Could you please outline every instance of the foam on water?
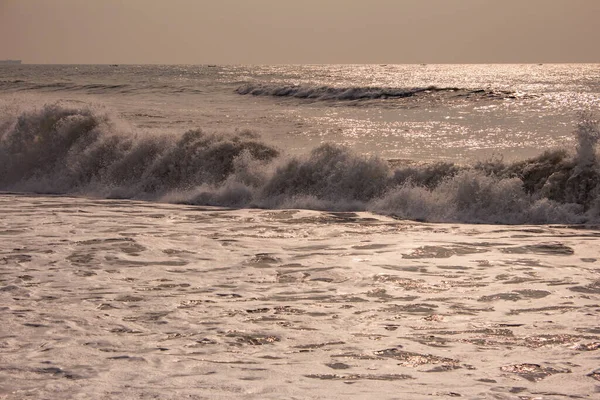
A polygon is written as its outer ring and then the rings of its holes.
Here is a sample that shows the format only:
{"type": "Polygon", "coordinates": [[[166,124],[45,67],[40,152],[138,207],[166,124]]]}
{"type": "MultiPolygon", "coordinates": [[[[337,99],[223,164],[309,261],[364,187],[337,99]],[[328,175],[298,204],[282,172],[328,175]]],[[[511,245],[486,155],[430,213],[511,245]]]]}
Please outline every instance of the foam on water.
{"type": "Polygon", "coordinates": [[[209,398],[213,399],[352,398],[369,399],[395,397],[428,400],[434,398],[500,399],[529,398],[590,398],[599,381],[598,357],[600,342],[597,314],[600,286],[598,279],[598,230],[571,226],[506,226],[415,223],[367,213],[338,213],[296,210],[219,209],[144,202],[0,193],[0,242],[2,334],[0,338],[3,399],[209,398]]]}
{"type": "Polygon", "coordinates": [[[578,144],[574,151],[549,151],[535,158],[515,163],[494,160],[470,166],[442,163],[393,167],[383,159],[355,154],[350,149],[326,143],[299,157],[287,156],[248,130],[232,134],[207,133],[199,129],[187,131],[182,136],[141,134],[106,112],[88,107],[73,107],[57,103],[24,111],[5,111],[0,124],[0,190],[126,198],[234,207],[303,208],[326,210],[366,210],[396,215],[403,218],[433,221],[477,222],[519,224],[534,223],[569,223],[598,222],[600,213],[600,168],[596,154],[598,123],[585,115],[576,130],[578,144]]]}
{"type": "Polygon", "coordinates": [[[449,66],[463,80],[435,78],[448,67],[393,67],[408,74],[392,74],[387,67],[250,67],[247,78],[237,73],[221,80],[227,68],[215,68],[210,78],[196,80],[206,69],[180,66],[22,66],[10,79],[75,84],[74,90],[2,91],[0,110],[0,190],[64,194],[60,196],[0,192],[0,266],[0,305],[4,330],[0,338],[2,398],[248,398],[255,399],[352,397],[381,398],[391,393],[413,399],[450,398],[586,398],[596,389],[600,374],[597,363],[600,339],[596,318],[600,293],[598,277],[598,226],[565,223],[599,223],[598,123],[584,115],[571,138],[566,138],[578,109],[596,109],[599,91],[584,83],[593,95],[569,97],[577,88],[558,89],[555,103],[542,96],[563,79],[554,77],[540,89],[533,73],[563,70],[573,84],[578,67],[499,67],[495,83],[490,83],[488,66],[472,75],[473,67],[449,66]],[[311,100],[237,95],[234,88],[249,81],[275,85],[318,85],[330,87],[489,87],[543,95],[525,100],[437,101],[454,93],[418,94],[404,99],[311,100]],[[510,157],[509,148],[522,149],[530,139],[533,150],[521,154],[519,163],[493,159],[466,166],[468,150],[486,145],[477,139],[496,134],[490,148],[510,157]],[[357,146],[371,139],[380,143],[393,131],[388,143],[398,149],[421,149],[432,158],[357,146]],[[529,226],[465,225],[455,221],[522,224],[560,222],[564,225],[529,226]],[[207,95],[173,95],[175,87],[207,88],[207,95]],[[333,135],[345,120],[356,141],[333,135]],[[464,142],[446,157],[439,156],[457,138],[464,142]],[[511,70],[525,71],[522,81],[502,74],[511,70]],[[372,137],[357,129],[362,120],[369,121],[372,137]],[[132,92],[124,96],[123,87],[92,87],[96,85],[132,85],[132,92]],[[412,129],[409,121],[431,124],[429,129],[412,129]],[[429,224],[400,219],[453,222],[429,224]],[[345,71],[362,69],[364,74],[345,75],[345,71]],[[300,142],[311,131],[317,140],[300,142]],[[262,137],[241,128],[261,129],[262,137]],[[564,149],[539,153],[558,144],[564,149]],[[463,126],[449,122],[465,117],[463,126]]]}

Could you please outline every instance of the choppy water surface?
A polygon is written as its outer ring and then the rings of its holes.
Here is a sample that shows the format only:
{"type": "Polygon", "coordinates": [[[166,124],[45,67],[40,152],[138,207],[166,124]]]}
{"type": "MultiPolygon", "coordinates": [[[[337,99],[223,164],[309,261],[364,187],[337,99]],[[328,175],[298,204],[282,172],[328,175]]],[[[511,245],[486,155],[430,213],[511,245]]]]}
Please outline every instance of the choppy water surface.
{"type": "Polygon", "coordinates": [[[347,145],[360,153],[377,155],[387,159],[445,160],[455,162],[468,162],[496,155],[512,160],[537,155],[541,149],[569,145],[578,112],[596,109],[600,98],[600,67],[596,65],[566,65],[411,65],[199,66],[1,66],[0,90],[4,95],[35,94],[35,103],[44,98],[73,99],[86,102],[95,101],[112,107],[126,120],[144,128],[171,129],[180,134],[191,127],[227,131],[249,129],[259,132],[270,142],[297,153],[302,153],[325,142],[347,145]]]}
{"type": "Polygon", "coordinates": [[[600,167],[598,114],[600,73],[599,65],[552,65],[180,66],[21,66],[0,66],[0,323],[0,398],[40,398],[89,399],[136,398],[383,398],[554,399],[595,397],[600,390],[599,280],[600,167]]]}
{"type": "Polygon", "coordinates": [[[595,149],[599,134],[594,115],[600,94],[597,65],[417,66],[73,66],[25,66],[3,66],[2,99],[0,189],[143,199],[219,206],[343,210],[367,210],[432,221],[512,223],[595,223],[600,213],[600,175],[595,149]],[[477,159],[494,153],[495,158],[477,159]]]}
{"type": "Polygon", "coordinates": [[[335,213],[295,210],[231,210],[124,201],[17,195],[1,195],[0,235],[6,239],[0,247],[0,295],[3,329],[0,338],[0,376],[5,378],[0,393],[5,399],[38,398],[108,399],[113,398],[312,398],[342,396],[357,398],[404,398],[535,399],[593,398],[598,391],[600,338],[598,320],[600,289],[597,276],[599,230],[574,226],[517,226],[425,224],[396,220],[367,213],[335,213]]]}

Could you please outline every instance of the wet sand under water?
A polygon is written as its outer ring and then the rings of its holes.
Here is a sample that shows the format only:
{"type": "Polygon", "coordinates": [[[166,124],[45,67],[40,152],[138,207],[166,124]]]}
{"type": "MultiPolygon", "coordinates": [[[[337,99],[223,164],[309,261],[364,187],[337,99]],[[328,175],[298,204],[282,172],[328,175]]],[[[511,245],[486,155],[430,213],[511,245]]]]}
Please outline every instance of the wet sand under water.
{"type": "Polygon", "coordinates": [[[416,223],[368,213],[334,213],[299,210],[235,210],[127,201],[5,194],[0,196],[0,398],[123,399],[329,398],[426,399],[434,398],[519,399],[599,398],[600,390],[600,231],[597,227],[565,226],[513,226],[416,223]]]}

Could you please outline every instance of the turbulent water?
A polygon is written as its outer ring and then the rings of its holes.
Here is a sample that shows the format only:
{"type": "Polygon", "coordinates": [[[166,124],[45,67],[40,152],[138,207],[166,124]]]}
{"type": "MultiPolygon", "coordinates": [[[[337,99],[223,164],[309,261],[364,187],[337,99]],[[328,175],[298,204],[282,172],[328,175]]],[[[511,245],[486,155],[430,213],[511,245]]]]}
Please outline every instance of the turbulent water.
{"type": "Polygon", "coordinates": [[[0,186],[1,190],[141,199],[232,207],[299,208],[339,211],[373,211],[415,220],[506,223],[596,223],[600,215],[600,179],[596,148],[599,132],[594,116],[600,97],[598,65],[518,66],[280,66],[276,67],[160,66],[5,66],[0,84],[4,102],[0,126],[0,186]]]}
{"type": "Polygon", "coordinates": [[[600,65],[571,65],[88,66],[0,65],[0,324],[0,398],[98,399],[129,398],[391,398],[547,399],[592,398],[600,391],[598,305],[600,300],[599,263],[600,185],[599,131],[600,65]]]}

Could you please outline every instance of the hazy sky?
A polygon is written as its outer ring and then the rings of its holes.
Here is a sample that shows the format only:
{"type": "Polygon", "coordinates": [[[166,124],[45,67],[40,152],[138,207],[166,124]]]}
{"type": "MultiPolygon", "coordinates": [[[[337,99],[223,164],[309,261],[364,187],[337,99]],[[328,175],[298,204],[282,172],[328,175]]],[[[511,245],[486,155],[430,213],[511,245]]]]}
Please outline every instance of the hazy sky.
{"type": "Polygon", "coordinates": [[[0,59],[16,58],[28,63],[149,63],[188,64],[250,63],[254,64],[285,63],[465,63],[492,62],[522,63],[531,62],[600,62],[600,0],[0,0],[0,59]]]}

